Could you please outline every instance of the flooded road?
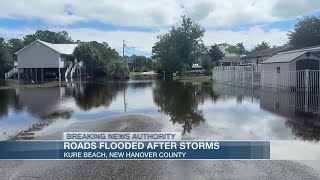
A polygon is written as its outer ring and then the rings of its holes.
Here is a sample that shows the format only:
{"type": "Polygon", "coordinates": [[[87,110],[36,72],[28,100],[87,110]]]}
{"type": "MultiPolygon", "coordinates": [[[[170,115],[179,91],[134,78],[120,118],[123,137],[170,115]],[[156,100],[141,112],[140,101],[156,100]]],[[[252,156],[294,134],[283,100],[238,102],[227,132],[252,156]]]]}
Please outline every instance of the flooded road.
{"type": "MultiPolygon", "coordinates": [[[[81,84],[69,84],[61,87],[13,89],[0,90],[0,139],[4,140],[21,131],[26,130],[35,123],[54,122],[56,126],[66,123],[99,120],[114,116],[128,114],[143,114],[154,118],[162,124],[165,131],[178,131],[183,133],[187,139],[221,139],[264,140],[298,140],[316,143],[320,140],[319,95],[304,95],[285,92],[279,92],[255,90],[209,83],[185,83],[173,81],[141,80],[132,80],[128,82],[100,82],[81,84]]],[[[43,130],[50,129],[50,125],[43,130]]]]}
{"type": "MultiPolygon", "coordinates": [[[[0,90],[0,139],[4,140],[17,134],[22,139],[62,139],[62,131],[145,131],[177,131],[183,133],[183,139],[238,140],[273,140],[272,157],[276,159],[312,160],[320,158],[319,142],[320,138],[319,95],[256,90],[211,83],[186,83],[174,81],[142,80],[131,80],[127,82],[115,82],[97,81],[93,83],[73,84],[50,88],[25,88],[0,90]],[[149,119],[147,125],[140,120],[149,119]]],[[[99,178],[110,177],[116,178],[118,170],[125,169],[127,173],[121,174],[126,178],[136,175],[142,179],[158,178],[171,179],[191,178],[196,179],[206,179],[211,178],[222,179],[226,177],[233,179],[301,179],[305,178],[316,179],[320,177],[319,161],[154,161],[135,161],[131,164],[126,161],[113,161],[114,163],[98,161],[54,161],[49,163],[45,161],[26,161],[20,162],[0,161],[0,169],[7,173],[7,178],[18,179],[22,177],[52,178],[63,177],[75,177],[86,179],[87,175],[100,174],[99,178]],[[149,170],[139,172],[129,167],[142,166],[149,170]],[[65,171],[71,167],[80,171],[65,171]],[[96,170],[90,170],[93,164],[97,165],[96,170]],[[105,166],[110,167],[108,171],[103,170],[105,166]],[[41,168],[45,163],[46,169],[41,168]]]]}

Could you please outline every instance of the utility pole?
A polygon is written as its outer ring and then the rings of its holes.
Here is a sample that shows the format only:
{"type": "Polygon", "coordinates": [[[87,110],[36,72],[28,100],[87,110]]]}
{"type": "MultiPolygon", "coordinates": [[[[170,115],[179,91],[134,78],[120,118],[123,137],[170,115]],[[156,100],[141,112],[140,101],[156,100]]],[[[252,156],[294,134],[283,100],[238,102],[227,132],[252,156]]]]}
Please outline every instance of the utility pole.
{"type": "MultiPolygon", "coordinates": [[[[124,111],[127,112],[127,108],[126,97],[126,92],[125,94],[126,89],[124,89],[124,111]]],[[[125,40],[123,40],[123,60],[124,58],[124,52],[126,44],[125,46],[125,40]]]]}
{"type": "Polygon", "coordinates": [[[125,41],[123,39],[123,59],[124,57],[124,53],[125,45],[125,41]]]}

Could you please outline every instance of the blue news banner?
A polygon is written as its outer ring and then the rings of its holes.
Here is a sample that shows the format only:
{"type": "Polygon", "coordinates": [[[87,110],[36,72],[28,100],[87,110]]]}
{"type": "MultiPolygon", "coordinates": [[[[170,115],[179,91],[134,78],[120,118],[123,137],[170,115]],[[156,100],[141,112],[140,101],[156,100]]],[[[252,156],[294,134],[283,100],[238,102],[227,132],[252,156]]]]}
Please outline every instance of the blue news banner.
{"type": "Polygon", "coordinates": [[[270,159],[270,141],[166,141],[162,142],[156,141],[113,141],[109,142],[103,141],[91,141],[87,142],[79,141],[2,141],[0,144],[0,159],[34,159],[39,160],[44,159],[55,160],[59,159],[63,160],[70,159],[123,160],[139,160],[143,159],[148,160],[161,160],[183,159],[188,160],[197,159],[270,159]]]}

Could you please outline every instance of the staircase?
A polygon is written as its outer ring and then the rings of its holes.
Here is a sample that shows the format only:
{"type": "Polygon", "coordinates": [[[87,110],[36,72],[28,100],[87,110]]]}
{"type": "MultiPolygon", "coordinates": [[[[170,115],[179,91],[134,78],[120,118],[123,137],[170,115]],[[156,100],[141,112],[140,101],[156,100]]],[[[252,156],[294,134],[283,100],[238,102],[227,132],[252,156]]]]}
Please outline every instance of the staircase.
{"type": "Polygon", "coordinates": [[[76,62],[71,70],[70,75],[71,79],[73,77],[75,72],[77,68],[77,64],[76,62]]]}
{"type": "Polygon", "coordinates": [[[17,72],[18,74],[18,68],[16,67],[12,69],[8,72],[6,73],[5,74],[5,79],[8,79],[15,75],[17,72]]]}
{"type": "Polygon", "coordinates": [[[65,78],[67,78],[72,68],[72,64],[71,62],[65,73],[65,78]]]}

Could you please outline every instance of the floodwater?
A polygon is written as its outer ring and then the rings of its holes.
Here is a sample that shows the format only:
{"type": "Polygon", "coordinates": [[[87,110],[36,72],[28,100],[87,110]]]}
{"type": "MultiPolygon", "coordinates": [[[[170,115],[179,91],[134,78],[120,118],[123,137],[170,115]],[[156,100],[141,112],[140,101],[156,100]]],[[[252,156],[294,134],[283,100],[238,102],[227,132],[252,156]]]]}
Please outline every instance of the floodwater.
{"type": "MultiPolygon", "coordinates": [[[[44,123],[46,127],[50,129],[51,124],[65,124],[74,122],[98,120],[118,115],[135,113],[150,116],[162,123],[164,131],[177,131],[183,133],[185,139],[269,140],[292,140],[312,145],[318,144],[320,137],[320,99],[318,94],[298,94],[283,92],[268,91],[230,86],[212,83],[187,83],[175,81],[147,80],[131,80],[127,82],[98,81],[80,84],[69,84],[61,87],[45,88],[25,88],[0,90],[0,140],[4,140],[22,131],[26,131],[34,124],[44,123]]],[[[34,129],[39,132],[43,127],[34,129]]]]}

